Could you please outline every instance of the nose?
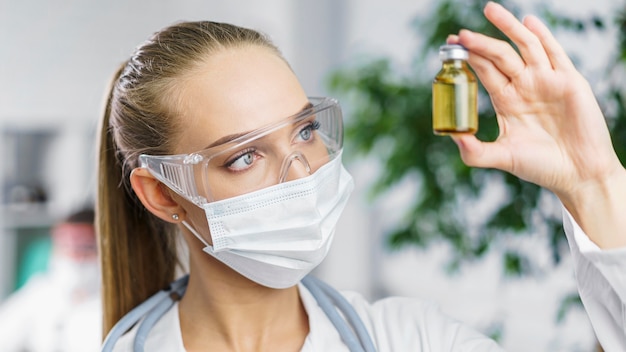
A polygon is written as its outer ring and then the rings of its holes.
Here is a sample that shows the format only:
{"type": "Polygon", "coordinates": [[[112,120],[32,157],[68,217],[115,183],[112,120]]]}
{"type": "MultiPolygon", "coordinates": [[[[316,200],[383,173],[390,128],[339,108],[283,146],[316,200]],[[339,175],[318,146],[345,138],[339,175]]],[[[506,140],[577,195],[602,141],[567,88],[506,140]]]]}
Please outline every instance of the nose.
{"type": "Polygon", "coordinates": [[[305,156],[300,152],[296,151],[287,156],[284,160],[281,168],[279,182],[280,183],[297,179],[307,176],[311,174],[311,168],[305,156]]]}

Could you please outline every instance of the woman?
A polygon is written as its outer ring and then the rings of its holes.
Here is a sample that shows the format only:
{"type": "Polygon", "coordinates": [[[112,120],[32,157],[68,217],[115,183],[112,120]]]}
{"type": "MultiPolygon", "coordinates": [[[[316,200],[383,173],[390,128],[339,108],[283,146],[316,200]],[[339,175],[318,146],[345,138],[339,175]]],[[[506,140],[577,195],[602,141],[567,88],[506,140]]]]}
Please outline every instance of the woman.
{"type": "MultiPolygon", "coordinates": [[[[101,129],[98,216],[104,291],[104,333],[108,332],[123,315],[174,280],[177,263],[176,232],[180,232],[188,247],[190,273],[184,296],[160,317],[140,339],[146,350],[181,351],[211,350],[326,351],[347,350],[350,341],[333,326],[314,285],[298,282],[322,260],[331,242],[336,221],[352,188],[352,180],[341,165],[341,110],[334,99],[309,99],[280,53],[263,35],[227,24],[196,22],[176,24],[157,33],[140,47],[114,78],[101,129]]],[[[449,38],[449,42],[462,44],[471,52],[469,61],[492,98],[501,132],[496,142],[486,144],[468,135],[453,136],[464,161],[470,166],[498,168],[553,191],[563,201],[565,226],[576,262],[580,292],[598,337],[607,350],[626,350],[625,326],[621,315],[626,299],[626,281],[617,274],[626,267],[626,220],[619,216],[620,200],[626,199],[626,172],[617,159],[601,112],[590,89],[546,27],[533,16],[521,22],[499,5],[490,2],[485,8],[486,17],[518,45],[521,56],[506,43],[465,30],[449,38]]],[[[356,294],[344,294],[368,334],[360,343],[380,351],[499,350],[492,341],[415,300],[390,299],[370,304],[356,294]]],[[[116,350],[130,350],[141,327],[139,323],[116,344],[116,350]]]]}

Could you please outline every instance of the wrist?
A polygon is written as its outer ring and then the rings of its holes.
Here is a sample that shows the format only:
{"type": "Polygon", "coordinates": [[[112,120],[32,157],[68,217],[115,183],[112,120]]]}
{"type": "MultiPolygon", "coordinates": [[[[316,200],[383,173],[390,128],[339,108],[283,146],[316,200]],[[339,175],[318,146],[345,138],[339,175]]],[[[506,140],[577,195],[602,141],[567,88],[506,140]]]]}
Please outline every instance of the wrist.
{"type": "Polygon", "coordinates": [[[599,180],[589,181],[579,185],[574,189],[568,192],[556,193],[565,207],[591,240],[601,248],[608,249],[626,247],[626,171],[622,166],[614,172],[599,180]]]}

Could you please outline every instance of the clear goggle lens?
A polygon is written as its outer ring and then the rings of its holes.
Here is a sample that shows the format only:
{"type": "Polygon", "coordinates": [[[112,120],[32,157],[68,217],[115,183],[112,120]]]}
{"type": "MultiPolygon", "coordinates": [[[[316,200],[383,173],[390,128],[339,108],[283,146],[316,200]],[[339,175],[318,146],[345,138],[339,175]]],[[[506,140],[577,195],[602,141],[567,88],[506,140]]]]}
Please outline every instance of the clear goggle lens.
{"type": "Polygon", "coordinates": [[[165,156],[143,155],[139,157],[141,167],[147,168],[155,177],[182,196],[199,205],[209,202],[225,199],[262,189],[291,179],[311,174],[337,156],[341,150],[343,142],[343,126],[341,108],[336,100],[329,98],[309,98],[311,107],[297,114],[239,137],[229,142],[194,153],[165,156]]]}

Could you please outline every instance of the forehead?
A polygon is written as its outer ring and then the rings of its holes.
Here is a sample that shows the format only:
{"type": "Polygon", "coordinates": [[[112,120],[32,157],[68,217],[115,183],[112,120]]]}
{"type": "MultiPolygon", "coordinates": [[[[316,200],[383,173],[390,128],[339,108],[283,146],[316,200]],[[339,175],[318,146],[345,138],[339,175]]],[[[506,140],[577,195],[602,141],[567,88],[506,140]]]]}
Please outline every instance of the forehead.
{"type": "Polygon", "coordinates": [[[275,53],[265,48],[254,46],[225,49],[209,57],[196,68],[181,84],[180,100],[182,113],[180,117],[182,122],[179,126],[180,141],[177,152],[186,153],[201,149],[227,135],[251,131],[299,112],[307,102],[306,95],[296,77],[287,64],[275,53]]]}

